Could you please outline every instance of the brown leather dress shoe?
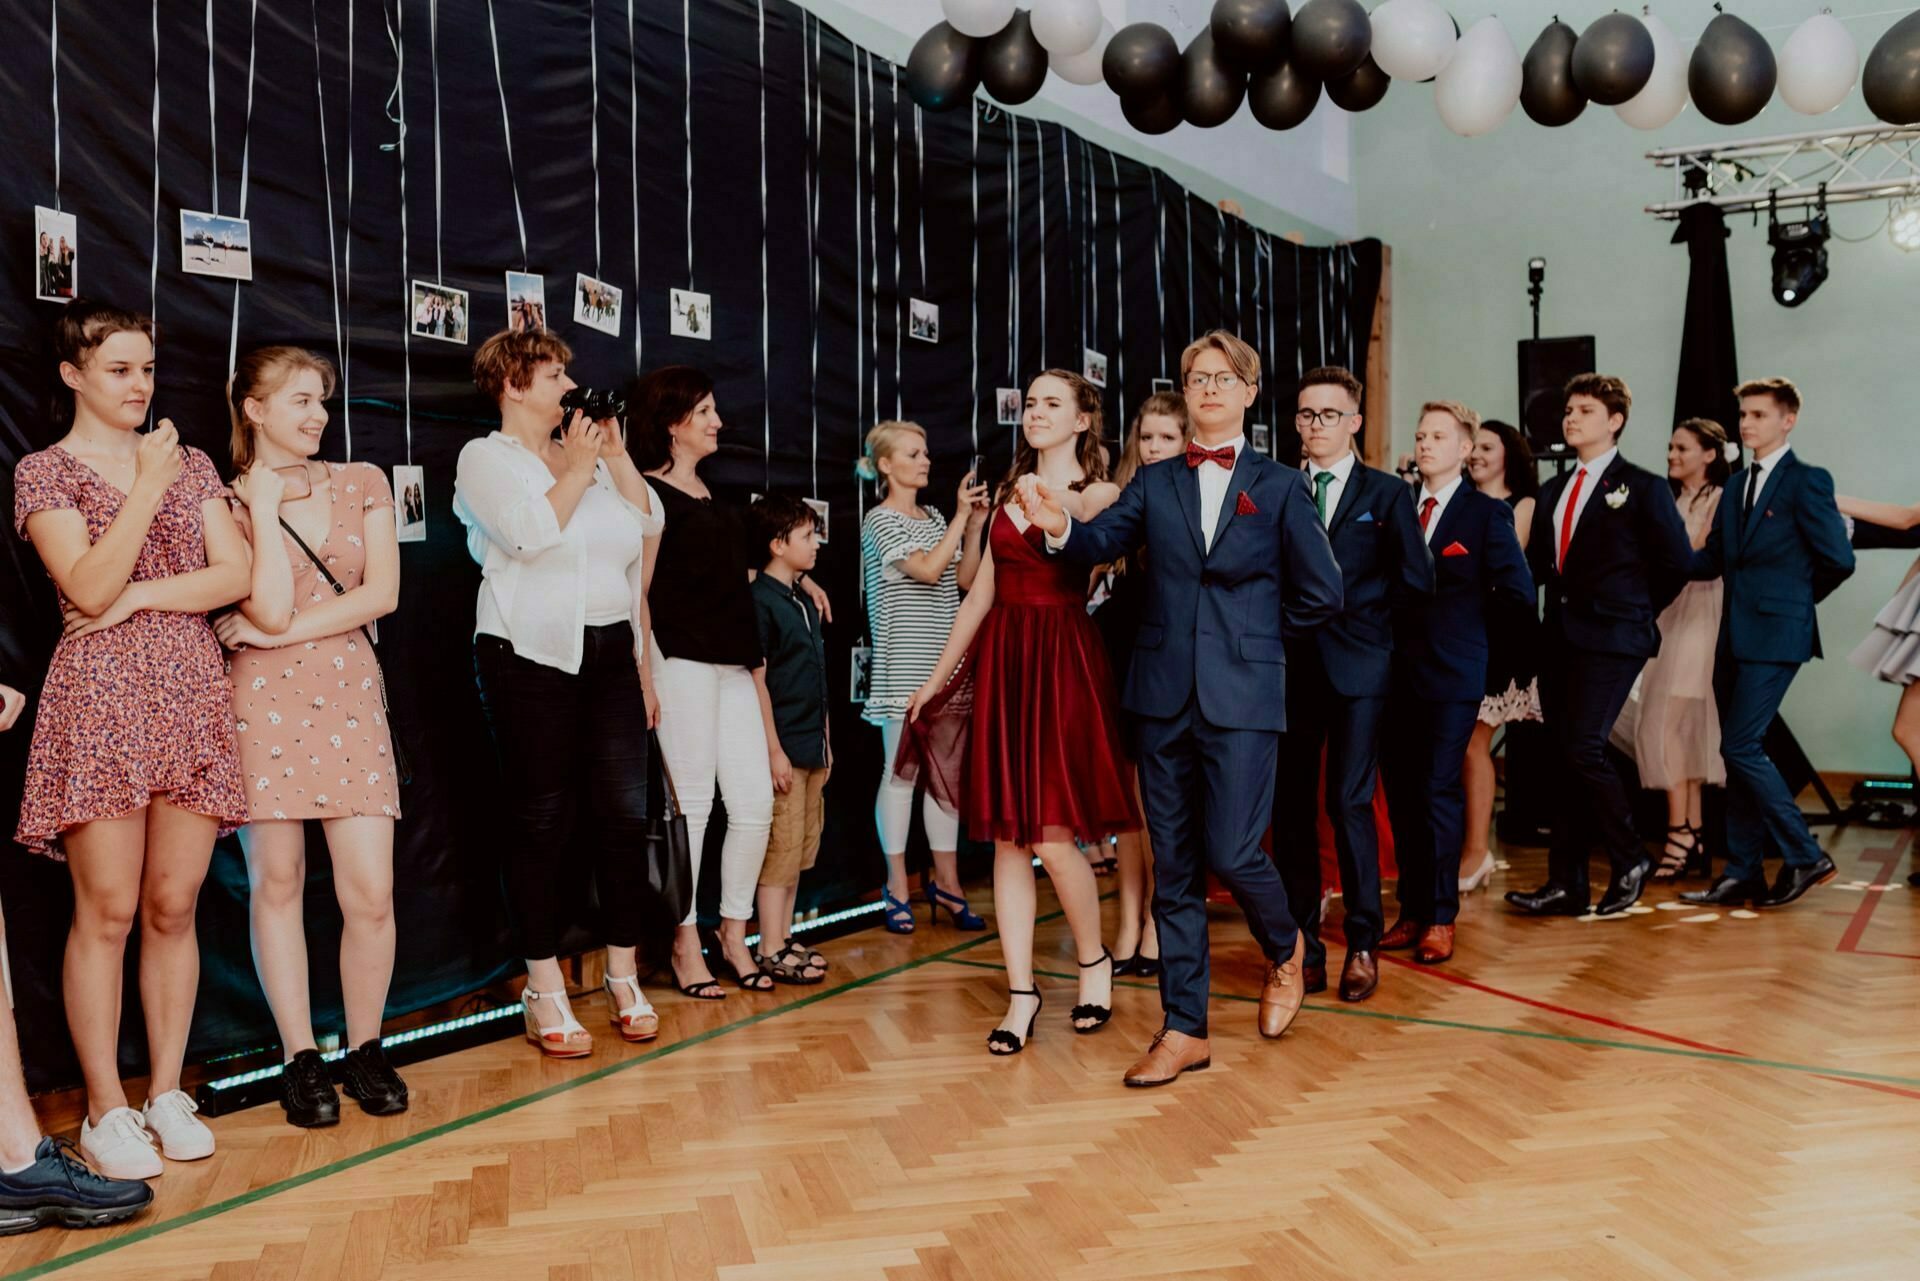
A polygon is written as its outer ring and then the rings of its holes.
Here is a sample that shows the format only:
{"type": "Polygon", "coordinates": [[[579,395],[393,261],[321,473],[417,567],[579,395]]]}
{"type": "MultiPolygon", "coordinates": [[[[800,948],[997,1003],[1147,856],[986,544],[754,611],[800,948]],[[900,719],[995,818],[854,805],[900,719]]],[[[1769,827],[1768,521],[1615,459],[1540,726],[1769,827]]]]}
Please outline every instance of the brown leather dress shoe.
{"type": "Polygon", "coordinates": [[[1360,949],[1349,951],[1343,969],[1339,992],[1340,1000],[1351,1003],[1363,1001],[1373,994],[1378,985],[1379,978],[1377,957],[1372,951],[1360,949]]]}
{"type": "Polygon", "coordinates": [[[1415,958],[1418,963],[1428,965],[1440,964],[1452,958],[1454,951],[1455,929],[1454,925],[1434,925],[1428,927],[1421,936],[1415,958]]]}
{"type": "Polygon", "coordinates": [[[1378,948],[1383,951],[1409,949],[1414,947],[1419,940],[1425,927],[1420,922],[1401,915],[1379,941],[1378,948]]]}
{"type": "Polygon", "coordinates": [[[1304,937],[1297,936],[1295,948],[1285,961],[1269,963],[1259,1003],[1258,1024],[1261,1035],[1270,1039],[1278,1038],[1284,1034],[1297,1015],[1304,1001],[1304,991],[1301,959],[1304,949],[1304,937]]]}
{"type": "Polygon", "coordinates": [[[1128,1070],[1122,1082],[1128,1087],[1154,1087],[1168,1084],[1184,1072],[1204,1070],[1210,1066],[1210,1046],[1207,1038],[1195,1037],[1170,1029],[1162,1029],[1153,1039],[1145,1055],[1128,1070]]]}
{"type": "Polygon", "coordinates": [[[1326,966],[1308,964],[1303,967],[1303,976],[1304,992],[1309,995],[1326,991],[1328,986],[1326,966]]]}

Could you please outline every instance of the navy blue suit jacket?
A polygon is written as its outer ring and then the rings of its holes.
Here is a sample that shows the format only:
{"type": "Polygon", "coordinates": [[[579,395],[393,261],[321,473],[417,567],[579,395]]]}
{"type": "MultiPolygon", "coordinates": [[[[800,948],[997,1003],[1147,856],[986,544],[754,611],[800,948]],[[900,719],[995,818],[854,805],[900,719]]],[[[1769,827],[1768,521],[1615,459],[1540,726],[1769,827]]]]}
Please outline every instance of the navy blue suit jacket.
{"type": "Polygon", "coordinates": [[[1749,468],[1738,469],[1728,480],[1705,548],[1693,555],[1694,577],[1724,579],[1720,643],[1737,660],[1799,664],[1822,654],[1814,606],[1854,573],[1855,560],[1843,520],[1837,510],[1831,476],[1825,469],[1802,463],[1791,450],[1767,474],[1751,516],[1742,512],[1749,468]]]}
{"type": "Polygon", "coordinates": [[[1666,477],[1658,477],[1618,455],[1601,476],[1574,530],[1563,571],[1556,565],[1558,533],[1554,517],[1559,498],[1577,472],[1569,471],[1549,480],[1538,497],[1526,554],[1535,579],[1545,587],[1546,640],[1593,652],[1648,658],[1659,653],[1658,616],[1678,595],[1690,576],[1693,549],[1666,477]]]}
{"type": "Polygon", "coordinates": [[[1089,522],[1074,522],[1059,554],[1092,566],[1146,549],[1146,600],[1122,700],[1127,711],[1163,720],[1178,716],[1195,695],[1205,720],[1221,728],[1278,732],[1285,729],[1285,635],[1320,624],[1341,609],[1342,577],[1301,473],[1248,449],[1237,456],[1209,552],[1202,534],[1198,478],[1182,457],[1141,468],[1113,505],[1089,522]],[[1239,511],[1243,495],[1254,510],[1239,511]]]}
{"type": "Polygon", "coordinates": [[[1394,613],[1430,596],[1434,589],[1434,564],[1421,531],[1408,485],[1399,478],[1356,461],[1326,529],[1341,574],[1344,598],[1342,609],[1322,625],[1289,640],[1289,647],[1314,646],[1333,691],[1346,698],[1386,695],[1390,684],[1394,613]]]}
{"type": "Polygon", "coordinates": [[[1432,601],[1407,609],[1398,620],[1397,668],[1403,685],[1418,697],[1438,701],[1479,702],[1485,695],[1489,615],[1515,607],[1534,608],[1534,586],[1507,502],[1484,495],[1465,480],[1441,513],[1430,544],[1434,557],[1436,588],[1432,601]]]}

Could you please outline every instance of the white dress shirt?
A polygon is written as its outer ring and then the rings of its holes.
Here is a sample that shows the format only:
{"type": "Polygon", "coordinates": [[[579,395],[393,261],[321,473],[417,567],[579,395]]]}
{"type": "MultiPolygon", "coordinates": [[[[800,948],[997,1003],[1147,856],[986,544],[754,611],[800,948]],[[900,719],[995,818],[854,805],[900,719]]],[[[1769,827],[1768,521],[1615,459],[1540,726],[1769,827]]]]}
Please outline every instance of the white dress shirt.
{"type": "MultiPolygon", "coordinates": [[[[1790,452],[1791,446],[1785,444],[1763,459],[1757,458],[1749,465],[1759,475],[1758,488],[1755,492],[1756,505],[1765,491],[1771,476],[1772,469],[1790,452]]],[[[1742,477],[1743,482],[1739,496],[1740,510],[1743,519],[1749,514],[1746,506],[1745,485],[1751,482],[1749,477],[1742,477]]]]}
{"type": "Polygon", "coordinates": [[[1415,503],[1416,516],[1430,498],[1436,503],[1427,521],[1424,533],[1425,540],[1431,545],[1447,506],[1460,488],[1463,480],[1462,476],[1456,475],[1453,480],[1437,492],[1427,488],[1424,483],[1415,503]]]}
{"type": "MultiPolygon", "coordinates": [[[[1618,456],[1618,445],[1575,469],[1575,474],[1586,472],[1584,480],[1580,482],[1578,501],[1572,515],[1572,526],[1567,540],[1570,545],[1571,532],[1576,531],[1582,515],[1595,495],[1602,475],[1618,456]]],[[[1566,486],[1562,489],[1553,514],[1552,533],[1555,540],[1556,556],[1561,543],[1561,532],[1566,516],[1568,500],[1573,491],[1574,479],[1570,477],[1566,486]]]]}
{"type": "MultiPolygon", "coordinates": [[[[1232,468],[1209,459],[1196,470],[1200,501],[1200,519],[1205,549],[1210,551],[1232,475],[1232,468]]],[[[1247,442],[1243,434],[1212,448],[1233,448],[1236,462],[1246,450],[1247,442]]],[[[1045,544],[1053,551],[1064,546],[1070,533],[1072,521],[1070,516],[1067,528],[1060,536],[1044,535],[1045,544]]]]}
{"type": "Polygon", "coordinates": [[[498,431],[468,442],[458,456],[453,510],[468,530],[468,551],[482,569],[474,632],[507,639],[516,655],[576,675],[580,669],[591,596],[597,617],[607,617],[614,590],[608,571],[624,577],[629,615],[635,623],[637,657],[643,654],[637,611],[644,592],[642,544],[664,528],[664,512],[658,496],[648,487],[650,513],[643,513],[620,494],[604,461],[596,461],[594,479],[563,530],[546,495],[557,481],[543,459],[510,437],[498,431]],[[622,564],[588,564],[610,557],[622,564]]]}
{"type": "Polygon", "coordinates": [[[1315,488],[1315,477],[1323,472],[1329,473],[1334,477],[1327,487],[1325,505],[1325,523],[1330,526],[1347,483],[1357,462],[1356,456],[1350,451],[1330,467],[1322,467],[1308,459],[1306,469],[1310,495],[1315,488]]]}

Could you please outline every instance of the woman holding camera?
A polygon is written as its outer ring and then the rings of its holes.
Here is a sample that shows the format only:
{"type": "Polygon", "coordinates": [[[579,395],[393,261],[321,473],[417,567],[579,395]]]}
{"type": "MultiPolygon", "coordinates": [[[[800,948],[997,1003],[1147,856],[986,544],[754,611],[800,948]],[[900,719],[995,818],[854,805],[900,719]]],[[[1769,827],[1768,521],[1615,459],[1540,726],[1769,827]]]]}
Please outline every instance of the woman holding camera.
{"type": "Polygon", "coordinates": [[[561,861],[580,810],[595,819],[594,868],[606,949],[605,986],[609,1016],[626,1041],[647,1041],[658,1035],[658,1017],[639,987],[636,956],[646,899],[644,859],[648,733],[657,711],[643,681],[647,622],[642,549],[662,528],[660,501],[628,458],[618,420],[593,421],[563,407],[571,349],[549,331],[499,332],[482,344],[473,360],[476,387],[500,406],[501,430],[469,442],[459,455],[454,512],[467,527],[469,551],[482,568],[475,637],[476,677],[509,794],[503,885],[529,971],[523,998],[526,1038],[552,1058],[589,1055],[593,1039],[570,1009],[556,953],[567,914],[561,898],[561,861]]]}

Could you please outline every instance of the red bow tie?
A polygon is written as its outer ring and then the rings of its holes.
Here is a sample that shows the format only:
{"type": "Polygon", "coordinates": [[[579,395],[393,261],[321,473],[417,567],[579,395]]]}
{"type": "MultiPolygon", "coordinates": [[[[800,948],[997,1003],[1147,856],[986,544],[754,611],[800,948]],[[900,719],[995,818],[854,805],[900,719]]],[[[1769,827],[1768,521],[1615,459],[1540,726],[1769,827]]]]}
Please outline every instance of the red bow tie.
{"type": "Polygon", "coordinates": [[[1229,445],[1216,449],[1210,449],[1197,443],[1189,443],[1186,454],[1187,465],[1191,468],[1198,468],[1204,462],[1211,460],[1231,470],[1236,454],[1235,446],[1229,445]]]}

